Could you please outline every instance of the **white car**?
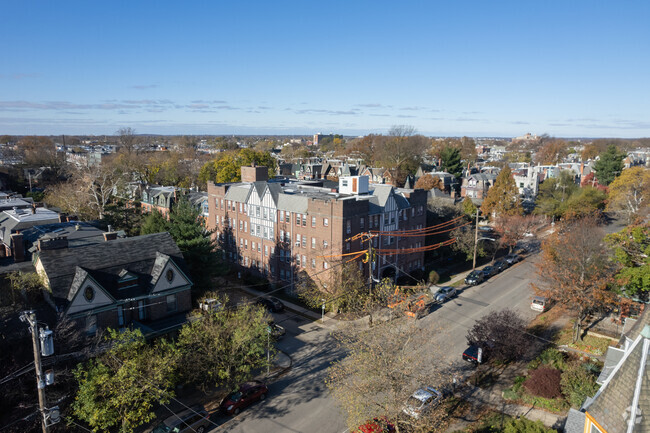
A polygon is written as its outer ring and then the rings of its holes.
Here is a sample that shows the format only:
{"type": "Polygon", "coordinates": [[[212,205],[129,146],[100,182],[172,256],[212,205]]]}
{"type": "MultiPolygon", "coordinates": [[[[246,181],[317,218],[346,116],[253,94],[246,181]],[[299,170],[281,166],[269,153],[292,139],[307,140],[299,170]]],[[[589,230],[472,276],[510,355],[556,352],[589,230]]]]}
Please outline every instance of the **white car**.
{"type": "Polygon", "coordinates": [[[411,417],[418,418],[425,413],[438,405],[442,399],[442,393],[434,388],[427,386],[427,387],[419,389],[413,393],[413,394],[407,401],[403,409],[403,412],[411,417]]]}

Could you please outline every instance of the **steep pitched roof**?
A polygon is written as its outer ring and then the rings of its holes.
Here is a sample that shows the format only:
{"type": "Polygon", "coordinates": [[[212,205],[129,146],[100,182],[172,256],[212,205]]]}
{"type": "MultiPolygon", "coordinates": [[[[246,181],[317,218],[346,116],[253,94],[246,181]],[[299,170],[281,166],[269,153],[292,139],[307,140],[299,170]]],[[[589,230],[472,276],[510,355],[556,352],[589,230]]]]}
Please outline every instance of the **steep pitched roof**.
{"type": "Polygon", "coordinates": [[[583,409],[609,433],[647,432],[650,428],[650,381],[648,365],[650,346],[650,332],[643,331],[628,349],[619,363],[614,369],[595,396],[583,404],[583,409]]]}
{"type": "Polygon", "coordinates": [[[168,232],[113,240],[98,244],[69,249],[44,250],[38,253],[38,258],[47,276],[52,293],[55,299],[61,301],[67,299],[78,268],[89,274],[114,296],[122,297],[139,293],[146,288],[150,281],[154,264],[160,253],[164,254],[172,258],[181,268],[185,267],[181,252],[168,232]],[[124,268],[139,277],[139,286],[128,292],[121,290],[118,295],[111,292],[124,268]]]}

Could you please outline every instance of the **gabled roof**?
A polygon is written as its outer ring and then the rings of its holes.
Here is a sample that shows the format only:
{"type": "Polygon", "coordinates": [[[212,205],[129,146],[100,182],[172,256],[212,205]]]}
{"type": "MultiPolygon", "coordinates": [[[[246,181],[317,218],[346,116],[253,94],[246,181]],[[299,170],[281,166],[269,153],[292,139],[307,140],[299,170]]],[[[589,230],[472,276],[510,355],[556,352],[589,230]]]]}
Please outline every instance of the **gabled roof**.
{"type": "Polygon", "coordinates": [[[146,292],[150,286],[152,273],[160,253],[173,259],[175,263],[185,271],[185,266],[181,252],[168,232],[154,234],[113,240],[97,244],[74,248],[68,248],[40,251],[37,256],[47,276],[51,290],[56,302],[63,302],[67,299],[73,283],[78,273],[77,268],[81,269],[91,276],[115,298],[135,297],[146,292]],[[118,290],[117,283],[124,270],[138,277],[138,285],[131,288],[118,290]]]}
{"type": "Polygon", "coordinates": [[[585,412],[609,433],[616,433],[647,432],[650,428],[650,370],[648,366],[650,347],[650,332],[643,331],[626,351],[624,356],[606,380],[593,398],[587,400],[583,406],[585,412]]]}
{"type": "Polygon", "coordinates": [[[226,193],[224,198],[228,200],[245,203],[249,196],[252,188],[251,188],[250,184],[238,183],[240,184],[235,184],[229,187],[226,193]]]}

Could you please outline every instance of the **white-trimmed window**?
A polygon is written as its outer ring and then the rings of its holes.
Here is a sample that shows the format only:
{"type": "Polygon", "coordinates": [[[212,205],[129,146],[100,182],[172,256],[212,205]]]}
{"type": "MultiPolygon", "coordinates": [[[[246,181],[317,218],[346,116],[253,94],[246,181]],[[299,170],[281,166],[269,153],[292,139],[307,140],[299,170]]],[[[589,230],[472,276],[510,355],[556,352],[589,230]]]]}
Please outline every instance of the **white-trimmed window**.
{"type": "Polygon", "coordinates": [[[323,221],[323,226],[328,227],[329,223],[329,219],[328,218],[324,218],[323,221]]]}
{"type": "Polygon", "coordinates": [[[316,248],[316,238],[312,237],[311,240],[311,248],[314,249],[316,248]]]}

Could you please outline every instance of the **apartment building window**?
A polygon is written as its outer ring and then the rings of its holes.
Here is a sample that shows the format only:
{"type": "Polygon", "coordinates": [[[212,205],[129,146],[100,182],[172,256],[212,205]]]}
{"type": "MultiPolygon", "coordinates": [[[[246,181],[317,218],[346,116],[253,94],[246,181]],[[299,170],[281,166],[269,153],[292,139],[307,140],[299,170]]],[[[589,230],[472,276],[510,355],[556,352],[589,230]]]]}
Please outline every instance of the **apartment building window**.
{"type": "Polygon", "coordinates": [[[239,223],[239,231],[242,231],[243,229],[243,221],[240,220],[239,223]]]}
{"type": "Polygon", "coordinates": [[[244,263],[247,268],[249,265],[249,257],[245,257],[244,259],[244,263]]]}
{"type": "Polygon", "coordinates": [[[360,229],[364,229],[365,227],[365,220],[362,216],[360,219],[360,229]]]}
{"type": "Polygon", "coordinates": [[[256,209],[255,211],[256,217],[260,217],[260,206],[256,206],[255,209],[256,209]]]}
{"type": "Polygon", "coordinates": [[[255,250],[256,248],[256,242],[254,241],[252,241],[251,246],[252,250],[255,250]]]}
{"type": "Polygon", "coordinates": [[[270,251],[270,252],[272,256],[275,252],[275,247],[273,246],[271,246],[270,251]]]}
{"type": "Polygon", "coordinates": [[[302,248],[306,248],[306,246],[307,236],[303,236],[302,239],[302,248]]]}
{"type": "Polygon", "coordinates": [[[240,202],[239,205],[239,212],[242,213],[243,211],[243,203],[240,202]]]}
{"type": "Polygon", "coordinates": [[[298,253],[296,256],[296,266],[300,267],[301,265],[300,255],[298,253]]]}
{"type": "Polygon", "coordinates": [[[257,247],[257,251],[260,252],[261,252],[261,243],[258,242],[257,247]]]}
{"type": "Polygon", "coordinates": [[[166,298],[166,311],[169,312],[173,312],[177,311],[177,301],[176,296],[177,295],[173,294],[172,295],[168,295],[166,298]]]}
{"type": "Polygon", "coordinates": [[[324,261],[323,264],[323,269],[328,269],[328,262],[324,261]]]}
{"type": "Polygon", "coordinates": [[[316,238],[312,237],[311,240],[311,248],[314,249],[316,248],[316,238]]]}
{"type": "Polygon", "coordinates": [[[305,255],[302,255],[302,266],[303,268],[307,266],[307,260],[305,255]]]}
{"type": "Polygon", "coordinates": [[[411,217],[414,217],[415,215],[415,209],[413,206],[411,209],[411,217]]]}
{"type": "Polygon", "coordinates": [[[224,205],[224,201],[222,198],[220,201],[220,209],[223,209],[224,205]]]}
{"type": "Polygon", "coordinates": [[[349,234],[351,233],[351,222],[352,221],[348,220],[346,222],[346,233],[349,234]]]}
{"type": "Polygon", "coordinates": [[[302,226],[305,227],[306,227],[306,224],[307,218],[306,214],[303,214],[302,217],[302,226]]]}
{"type": "Polygon", "coordinates": [[[316,226],[316,218],[314,215],[311,220],[312,224],[311,226],[313,227],[311,228],[315,228],[316,226]]]}
{"type": "Polygon", "coordinates": [[[244,239],[240,238],[240,249],[243,249],[243,240],[244,239]]]}
{"type": "Polygon", "coordinates": [[[323,224],[326,228],[327,226],[328,228],[329,222],[328,218],[324,218],[323,220],[323,224]]]}
{"type": "Polygon", "coordinates": [[[263,208],[263,219],[268,219],[268,213],[267,208],[263,208]]]}
{"type": "Polygon", "coordinates": [[[281,222],[284,221],[284,211],[282,210],[280,210],[280,216],[279,218],[281,222]]]}
{"type": "Polygon", "coordinates": [[[390,220],[391,224],[394,224],[395,222],[395,213],[397,212],[391,212],[390,215],[390,220]]]}
{"type": "Polygon", "coordinates": [[[390,237],[386,236],[384,238],[384,245],[389,245],[389,238],[390,237]]]}
{"type": "Polygon", "coordinates": [[[285,273],[284,269],[280,269],[280,279],[283,280],[285,279],[285,273]]]}
{"type": "Polygon", "coordinates": [[[301,236],[300,234],[296,234],[296,246],[300,246],[301,244],[301,236]]]}
{"type": "Polygon", "coordinates": [[[311,259],[311,265],[312,269],[315,269],[316,267],[316,261],[315,259],[311,259]]]}
{"type": "Polygon", "coordinates": [[[288,210],[285,214],[285,221],[286,223],[290,223],[290,213],[288,210]]]}
{"type": "Polygon", "coordinates": [[[289,232],[285,232],[285,242],[290,243],[290,234],[289,232]]]}
{"type": "Polygon", "coordinates": [[[351,246],[350,242],[347,242],[346,245],[346,252],[350,252],[351,250],[351,246]]]}
{"type": "Polygon", "coordinates": [[[245,248],[247,251],[248,247],[248,241],[246,238],[245,243],[245,248]]]}
{"type": "Polygon", "coordinates": [[[237,220],[235,219],[231,220],[234,222],[232,223],[231,227],[236,228],[237,224],[237,220]]]}
{"type": "Polygon", "coordinates": [[[256,234],[259,238],[260,237],[261,231],[261,227],[262,226],[258,225],[256,227],[256,234]]]}
{"type": "Polygon", "coordinates": [[[323,247],[324,249],[328,248],[328,242],[327,240],[323,240],[323,247]]]}
{"type": "Polygon", "coordinates": [[[253,268],[257,267],[257,262],[254,258],[252,261],[252,266],[253,268]]]}
{"type": "Polygon", "coordinates": [[[284,242],[285,240],[285,232],[282,230],[280,230],[280,235],[279,237],[281,242],[284,242]]]}
{"type": "Polygon", "coordinates": [[[216,215],[215,220],[216,225],[218,226],[219,224],[219,215],[216,215]]]}
{"type": "Polygon", "coordinates": [[[268,229],[269,228],[265,227],[263,229],[263,236],[264,238],[268,238],[268,229]]]}

